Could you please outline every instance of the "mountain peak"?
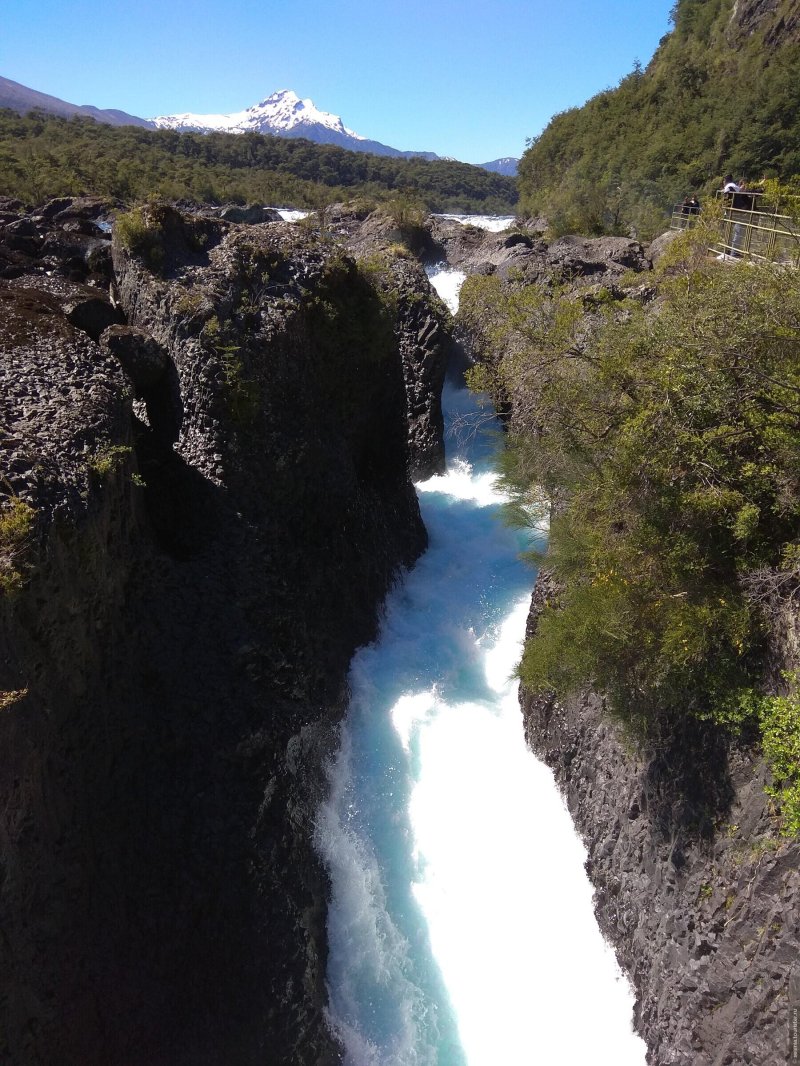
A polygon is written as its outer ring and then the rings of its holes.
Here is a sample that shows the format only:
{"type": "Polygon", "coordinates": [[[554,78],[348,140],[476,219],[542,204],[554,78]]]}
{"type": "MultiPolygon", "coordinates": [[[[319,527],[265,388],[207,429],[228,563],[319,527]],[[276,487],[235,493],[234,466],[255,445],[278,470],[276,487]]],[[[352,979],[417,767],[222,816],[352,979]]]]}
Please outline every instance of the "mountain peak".
{"type": "Polygon", "coordinates": [[[260,107],[278,105],[284,103],[293,106],[302,106],[304,103],[311,104],[311,100],[302,101],[294,91],[290,89],[282,89],[276,91],[256,105],[260,107]]]}
{"type": "Polygon", "coordinates": [[[292,89],[283,89],[274,92],[257,104],[251,106],[242,111],[228,114],[203,114],[187,113],[154,117],[152,121],[157,127],[186,131],[208,132],[212,131],[237,133],[256,132],[281,136],[306,136],[311,140],[332,139],[337,143],[366,141],[364,137],[345,127],[340,117],[320,110],[316,107],[311,99],[301,99],[292,89]],[[325,132],[332,134],[334,138],[324,138],[325,132]]]}

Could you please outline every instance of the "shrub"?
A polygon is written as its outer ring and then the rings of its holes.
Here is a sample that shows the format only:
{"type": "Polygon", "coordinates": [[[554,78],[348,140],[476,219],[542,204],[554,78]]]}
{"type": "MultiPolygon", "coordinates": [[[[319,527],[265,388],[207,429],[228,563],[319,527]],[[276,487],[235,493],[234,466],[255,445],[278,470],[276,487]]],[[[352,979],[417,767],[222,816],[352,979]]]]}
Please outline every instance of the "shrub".
{"type": "Polygon", "coordinates": [[[161,226],[154,209],[146,206],[134,207],[128,212],[117,216],[114,229],[114,233],[120,244],[134,255],[142,259],[152,272],[159,273],[164,265],[164,251],[161,226]]]}
{"type": "Polygon", "coordinates": [[[0,515],[0,593],[10,594],[18,590],[21,586],[23,578],[21,564],[34,527],[35,511],[33,507],[18,498],[13,498],[0,515]]]}
{"type": "Polygon", "coordinates": [[[228,325],[219,321],[215,314],[204,325],[202,333],[203,340],[219,359],[225,382],[225,399],[228,410],[234,422],[244,426],[252,422],[258,413],[260,402],[260,392],[258,384],[255,380],[247,376],[244,359],[241,353],[241,346],[228,343],[233,336],[228,325]]]}
{"type": "Polygon", "coordinates": [[[638,732],[655,728],[662,715],[689,714],[735,729],[758,716],[752,693],[757,688],[766,626],[758,605],[746,592],[747,574],[782,565],[800,524],[800,277],[773,267],[691,262],[661,279],[658,310],[627,302],[584,317],[568,292],[505,289],[497,279],[469,279],[464,310],[487,360],[480,376],[497,398],[511,398],[513,410],[503,476],[516,501],[515,519],[529,522],[546,501],[558,501],[552,518],[548,559],[561,587],[561,604],[544,608],[519,670],[528,687],[567,693],[592,684],[608,692],[612,710],[638,732]]]}
{"type": "Polygon", "coordinates": [[[132,452],[132,447],[123,445],[110,445],[99,450],[89,461],[88,465],[90,470],[94,472],[99,478],[106,478],[127,461],[132,452]]]}
{"type": "Polygon", "coordinates": [[[800,694],[797,675],[789,677],[791,688],[789,694],[766,697],[760,702],[759,715],[764,754],[773,776],[773,782],[766,791],[780,804],[782,816],[782,831],[786,836],[800,834],[800,694]]]}

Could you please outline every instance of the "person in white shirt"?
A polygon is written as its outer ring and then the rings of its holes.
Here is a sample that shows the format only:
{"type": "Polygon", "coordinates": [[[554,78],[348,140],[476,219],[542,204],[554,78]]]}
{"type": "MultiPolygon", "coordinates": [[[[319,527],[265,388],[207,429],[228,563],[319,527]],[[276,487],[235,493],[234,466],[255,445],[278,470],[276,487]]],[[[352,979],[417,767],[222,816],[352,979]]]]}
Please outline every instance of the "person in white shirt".
{"type": "MultiPolygon", "coordinates": [[[[732,175],[728,174],[724,179],[723,186],[723,193],[727,194],[725,199],[727,204],[732,208],[737,207],[735,194],[740,192],[740,187],[735,181],[732,175]]],[[[733,257],[737,258],[741,256],[741,246],[743,234],[743,226],[739,223],[734,223],[732,235],[730,241],[730,245],[733,257]]]]}

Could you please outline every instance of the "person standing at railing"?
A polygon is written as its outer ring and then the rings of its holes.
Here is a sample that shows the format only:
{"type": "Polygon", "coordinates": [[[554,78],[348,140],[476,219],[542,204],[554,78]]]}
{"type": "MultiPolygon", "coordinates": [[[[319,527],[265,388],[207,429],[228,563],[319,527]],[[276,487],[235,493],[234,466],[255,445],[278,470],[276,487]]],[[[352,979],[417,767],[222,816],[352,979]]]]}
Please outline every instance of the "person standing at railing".
{"type": "Polygon", "coordinates": [[[687,228],[693,224],[700,211],[700,204],[695,195],[685,197],[680,206],[681,224],[681,228],[687,228]]]}
{"type": "MultiPolygon", "coordinates": [[[[738,208],[737,198],[740,194],[740,186],[734,180],[732,175],[728,174],[724,179],[723,188],[723,194],[725,194],[725,200],[732,211],[738,208]]],[[[734,222],[732,236],[730,242],[733,256],[738,258],[741,254],[740,250],[743,234],[743,226],[738,222],[734,222]]],[[[752,204],[752,198],[750,198],[750,204],[752,204]]]]}

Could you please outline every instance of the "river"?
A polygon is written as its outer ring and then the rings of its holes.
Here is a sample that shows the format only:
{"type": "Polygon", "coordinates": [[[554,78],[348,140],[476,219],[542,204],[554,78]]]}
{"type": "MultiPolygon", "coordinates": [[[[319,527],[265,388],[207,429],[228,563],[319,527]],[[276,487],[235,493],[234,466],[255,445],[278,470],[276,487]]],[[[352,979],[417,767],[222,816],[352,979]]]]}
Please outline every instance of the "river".
{"type": "MultiPolygon", "coordinates": [[[[445,391],[447,473],[417,485],[430,548],[388,598],[379,639],[356,654],[350,670],[351,702],[341,730],[341,748],[330,769],[330,797],[318,815],[316,842],[332,880],[329,914],[328,1022],[345,1046],[348,1066],[645,1066],[645,1047],[631,1028],[633,996],[594,920],[591,886],[583,868],[585,853],[549,770],[526,748],[513,671],[519,658],[535,572],[519,558],[532,534],[509,529],[497,518],[503,501],[492,474],[499,428],[459,382],[448,381],[445,391]]],[[[441,270],[430,280],[454,311],[462,275],[441,270]]]]}

